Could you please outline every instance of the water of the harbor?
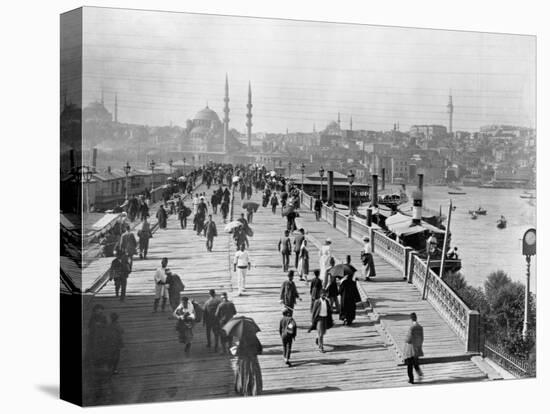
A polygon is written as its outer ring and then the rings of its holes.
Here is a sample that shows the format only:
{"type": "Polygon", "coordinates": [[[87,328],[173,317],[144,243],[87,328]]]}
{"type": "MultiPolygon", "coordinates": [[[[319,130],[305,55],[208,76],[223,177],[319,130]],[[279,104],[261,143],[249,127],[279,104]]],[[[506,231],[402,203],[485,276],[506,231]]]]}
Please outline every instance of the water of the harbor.
{"type": "MultiPolygon", "coordinates": [[[[452,246],[457,246],[459,255],[462,260],[462,272],[469,283],[475,286],[482,286],[485,279],[492,271],[503,270],[513,279],[525,283],[526,276],[526,263],[525,258],[522,254],[522,238],[525,231],[531,227],[536,227],[536,200],[523,199],[519,197],[525,192],[520,189],[488,189],[473,187],[461,187],[466,195],[448,195],[449,187],[435,186],[426,186],[424,190],[424,205],[437,211],[441,205],[443,214],[447,215],[450,198],[456,207],[451,216],[452,246]],[[480,205],[487,210],[487,216],[478,216],[478,220],[472,220],[467,211],[477,209],[480,205]],[[498,230],[496,223],[501,214],[507,219],[507,228],[498,230]]],[[[531,291],[535,292],[536,280],[536,257],[531,260],[531,291]]]]}

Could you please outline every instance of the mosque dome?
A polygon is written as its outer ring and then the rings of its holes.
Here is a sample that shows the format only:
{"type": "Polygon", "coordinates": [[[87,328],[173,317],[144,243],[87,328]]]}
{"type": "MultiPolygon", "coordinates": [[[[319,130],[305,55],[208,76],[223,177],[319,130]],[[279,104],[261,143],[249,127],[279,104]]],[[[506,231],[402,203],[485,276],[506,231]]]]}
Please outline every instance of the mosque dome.
{"type": "Polygon", "coordinates": [[[198,112],[197,113],[193,119],[194,120],[207,121],[219,123],[221,121],[220,120],[216,112],[211,109],[207,106],[205,108],[198,112]]]}

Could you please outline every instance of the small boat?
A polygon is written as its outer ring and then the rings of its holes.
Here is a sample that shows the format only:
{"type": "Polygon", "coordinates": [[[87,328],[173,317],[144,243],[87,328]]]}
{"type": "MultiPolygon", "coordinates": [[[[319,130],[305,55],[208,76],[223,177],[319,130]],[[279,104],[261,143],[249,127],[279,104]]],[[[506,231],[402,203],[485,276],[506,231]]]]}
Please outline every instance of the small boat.
{"type": "Polygon", "coordinates": [[[535,194],[527,193],[526,194],[522,194],[521,193],[520,198],[525,199],[536,199],[536,195],[535,194]]]}
{"type": "Polygon", "coordinates": [[[448,194],[451,195],[465,195],[468,193],[461,191],[448,191],[448,194]]]}
{"type": "Polygon", "coordinates": [[[469,212],[470,214],[475,213],[478,215],[485,215],[487,214],[487,210],[482,208],[483,207],[478,207],[478,209],[474,210],[470,210],[469,212]]]}
{"type": "Polygon", "coordinates": [[[470,213],[471,219],[476,220],[478,217],[477,213],[475,211],[471,211],[470,213]]]}
{"type": "Polygon", "coordinates": [[[498,220],[497,221],[497,228],[502,229],[506,228],[507,222],[505,218],[503,217],[502,217],[498,220]]]}

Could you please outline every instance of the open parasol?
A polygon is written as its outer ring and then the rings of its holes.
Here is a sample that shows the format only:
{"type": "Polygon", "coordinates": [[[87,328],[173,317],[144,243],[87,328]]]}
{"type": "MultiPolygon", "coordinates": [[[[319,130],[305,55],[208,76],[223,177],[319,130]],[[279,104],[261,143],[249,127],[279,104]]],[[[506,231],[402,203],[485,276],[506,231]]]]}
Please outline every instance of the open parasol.
{"type": "Polygon", "coordinates": [[[233,336],[239,339],[244,336],[253,335],[260,331],[260,329],[254,320],[251,318],[243,316],[236,316],[227,322],[222,328],[228,336],[233,336]]]}
{"type": "Polygon", "coordinates": [[[291,213],[295,211],[295,210],[294,206],[290,205],[286,205],[282,212],[282,215],[285,216],[286,216],[291,213]]]}
{"type": "Polygon", "coordinates": [[[255,202],[251,201],[244,201],[242,204],[242,208],[245,209],[252,208],[255,213],[258,210],[259,206],[259,204],[255,202]]]}
{"type": "Polygon", "coordinates": [[[240,221],[232,221],[225,226],[224,231],[224,232],[228,233],[232,233],[235,229],[243,225],[240,221]]]}
{"type": "Polygon", "coordinates": [[[331,273],[330,274],[336,277],[353,276],[357,269],[351,265],[347,264],[338,264],[327,270],[331,273]]]}

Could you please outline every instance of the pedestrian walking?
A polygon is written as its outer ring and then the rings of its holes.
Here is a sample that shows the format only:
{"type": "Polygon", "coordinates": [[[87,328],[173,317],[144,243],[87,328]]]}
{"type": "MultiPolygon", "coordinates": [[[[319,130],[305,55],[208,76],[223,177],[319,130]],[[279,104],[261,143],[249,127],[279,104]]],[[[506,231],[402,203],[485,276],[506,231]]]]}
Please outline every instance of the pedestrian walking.
{"type": "Polygon", "coordinates": [[[203,323],[206,329],[206,336],[207,342],[206,347],[211,349],[211,333],[214,337],[214,352],[218,351],[219,336],[221,327],[220,327],[218,319],[216,316],[216,311],[221,302],[221,300],[217,297],[214,289],[209,289],[209,299],[205,302],[204,306],[203,323]]]}
{"type": "Polygon", "coordinates": [[[319,259],[320,275],[323,282],[323,286],[326,290],[329,280],[327,271],[330,266],[330,260],[332,256],[332,242],[330,238],[327,238],[324,244],[319,251],[319,259]]]}
{"type": "Polygon", "coordinates": [[[193,202],[193,214],[195,215],[197,214],[199,202],[200,202],[198,193],[196,193],[194,198],[193,199],[192,204],[193,202]]]}
{"type": "Polygon", "coordinates": [[[207,220],[204,225],[204,234],[206,237],[206,247],[208,252],[212,252],[214,237],[218,236],[216,225],[212,218],[212,215],[209,215],[207,220]]]}
{"type": "MultiPolygon", "coordinates": [[[[333,312],[338,313],[340,312],[340,306],[338,298],[339,293],[339,289],[337,277],[331,273],[330,268],[328,271],[328,276],[329,282],[326,288],[327,292],[327,296],[331,305],[333,312]]],[[[334,259],[331,260],[334,261],[334,259]]]]}
{"type": "Polygon", "coordinates": [[[167,272],[168,258],[163,258],[161,261],[161,268],[157,269],[154,276],[155,290],[155,297],[153,307],[153,313],[156,313],[158,310],[158,306],[162,297],[161,311],[164,312],[166,304],[168,297],[168,291],[166,287],[166,282],[167,272]]]}
{"type": "Polygon", "coordinates": [[[178,209],[178,218],[180,222],[180,225],[181,229],[186,229],[187,225],[187,218],[190,214],[190,209],[180,200],[181,202],[178,209]]]}
{"type": "Polygon", "coordinates": [[[375,267],[373,256],[372,245],[368,236],[363,238],[364,244],[363,250],[361,253],[361,259],[363,266],[363,275],[366,281],[367,281],[376,276],[376,272],[375,267]]]}
{"type": "Polygon", "coordinates": [[[165,285],[165,290],[167,285],[167,287],[169,302],[172,312],[176,309],[180,302],[180,297],[185,288],[185,286],[182,281],[179,275],[173,272],[168,268],[164,270],[166,274],[165,285]]]}
{"type": "Polygon", "coordinates": [[[220,336],[221,353],[224,354],[228,352],[230,347],[231,337],[226,334],[221,328],[230,320],[232,319],[237,312],[235,307],[233,303],[229,301],[227,293],[223,292],[221,295],[221,302],[218,306],[215,313],[215,318],[218,320],[218,324],[220,328],[219,334],[220,336]]]}
{"type": "Polygon", "coordinates": [[[318,347],[320,352],[325,352],[324,347],[324,338],[326,331],[333,326],[332,311],[329,301],[326,295],[328,293],[324,288],[321,292],[321,297],[314,302],[312,313],[312,322],[311,326],[308,330],[308,333],[313,330],[317,330],[317,337],[315,342],[318,347]]]}
{"type": "Polygon", "coordinates": [[[246,208],[247,214],[247,218],[246,218],[248,222],[249,223],[251,224],[253,220],[254,208],[253,206],[249,204],[246,208]]]}
{"type": "Polygon", "coordinates": [[[241,244],[239,250],[235,254],[233,264],[233,270],[237,273],[238,283],[238,295],[241,296],[246,290],[246,278],[247,270],[250,270],[251,264],[248,253],[245,249],[245,245],[241,244]]]}
{"type": "Polygon", "coordinates": [[[286,364],[290,367],[291,365],[290,359],[291,357],[292,344],[297,334],[297,326],[295,321],[292,316],[292,311],[289,309],[284,309],[282,318],[279,325],[279,331],[281,338],[283,346],[283,358],[286,364]]]}
{"type": "Polygon", "coordinates": [[[229,212],[229,201],[225,198],[224,198],[220,206],[220,209],[222,214],[223,222],[226,223],[228,214],[229,212]]]}
{"type": "Polygon", "coordinates": [[[314,207],[315,214],[316,220],[317,221],[319,221],[321,217],[322,202],[319,195],[319,197],[315,200],[314,207]]]}
{"type": "Polygon", "coordinates": [[[279,241],[278,245],[278,249],[281,254],[282,258],[282,262],[283,272],[287,272],[289,265],[289,259],[291,251],[291,243],[289,237],[289,231],[285,229],[284,235],[279,241]]]}
{"type": "Polygon", "coordinates": [[[193,329],[196,317],[193,303],[186,296],[182,296],[180,304],[173,313],[173,314],[177,321],[176,324],[176,329],[178,332],[179,342],[185,345],[184,351],[187,357],[189,355],[193,337],[193,329]]]}
{"type": "Polygon", "coordinates": [[[140,259],[146,259],[148,251],[149,243],[149,239],[152,238],[152,234],[148,220],[147,222],[147,217],[144,217],[141,229],[138,231],[139,245],[139,255],[140,259]]]}
{"type": "Polygon", "coordinates": [[[288,279],[284,281],[281,287],[280,298],[280,302],[287,308],[293,310],[297,299],[301,300],[295,284],[293,280],[294,276],[294,271],[290,270],[287,275],[288,279]]]}
{"type": "Polygon", "coordinates": [[[262,353],[263,349],[262,345],[255,334],[251,333],[244,336],[240,339],[235,352],[237,359],[237,367],[235,379],[235,392],[240,395],[245,396],[254,396],[262,394],[263,386],[261,370],[257,356],[262,353]]]}
{"type": "Polygon", "coordinates": [[[133,260],[133,255],[135,255],[137,251],[137,243],[136,239],[134,235],[130,230],[130,226],[125,224],[125,230],[121,237],[120,242],[119,251],[126,255],[130,267],[130,271],[132,270],[133,260]]]}
{"type": "Polygon", "coordinates": [[[115,285],[115,297],[120,297],[120,301],[124,301],[126,294],[127,280],[131,272],[129,262],[127,256],[123,253],[119,253],[117,257],[111,262],[110,273],[110,280],[113,280],[115,285]]]}
{"type": "Polygon", "coordinates": [[[410,313],[411,325],[408,330],[403,351],[403,355],[404,361],[407,366],[407,372],[409,380],[408,383],[414,384],[413,367],[419,377],[424,376],[419,366],[419,357],[424,355],[422,347],[424,338],[423,327],[418,322],[416,313],[410,313]]]}
{"type": "Polygon", "coordinates": [[[298,230],[298,234],[295,237],[293,241],[293,250],[295,254],[295,267],[297,270],[300,257],[300,250],[302,246],[302,243],[305,239],[305,231],[302,227],[298,230]]]}
{"type": "Polygon", "coordinates": [[[167,225],[167,213],[163,206],[164,205],[160,205],[156,215],[157,221],[158,219],[158,224],[160,229],[166,229],[167,225]]]}
{"type": "Polygon", "coordinates": [[[320,298],[321,296],[322,286],[322,282],[319,277],[320,273],[319,269],[315,269],[313,273],[314,273],[314,278],[311,280],[310,285],[310,293],[311,297],[310,312],[313,310],[313,306],[316,300],[320,298]]]}
{"type": "Polygon", "coordinates": [[[287,220],[287,230],[290,232],[292,232],[296,230],[297,228],[295,220],[298,215],[298,213],[294,211],[290,211],[286,216],[287,220]]]}
{"type": "Polygon", "coordinates": [[[276,214],[276,210],[278,205],[279,205],[279,200],[278,202],[277,194],[274,192],[271,198],[270,202],[273,214],[276,214]]]}
{"type": "Polygon", "coordinates": [[[344,278],[340,284],[339,288],[339,292],[341,300],[341,305],[339,317],[343,322],[344,325],[350,326],[356,318],[356,303],[361,301],[361,299],[356,282],[353,278],[353,276],[348,274],[344,278]]]}
{"type": "Polygon", "coordinates": [[[109,372],[114,375],[118,374],[118,365],[120,358],[120,354],[121,350],[124,346],[123,336],[124,332],[118,321],[119,315],[114,312],[110,314],[110,324],[106,328],[106,337],[107,348],[106,352],[108,357],[109,372]]]}
{"type": "Polygon", "coordinates": [[[309,252],[307,248],[307,240],[304,239],[301,244],[301,246],[298,255],[299,258],[297,272],[301,280],[307,281],[309,270],[309,252]]]}

